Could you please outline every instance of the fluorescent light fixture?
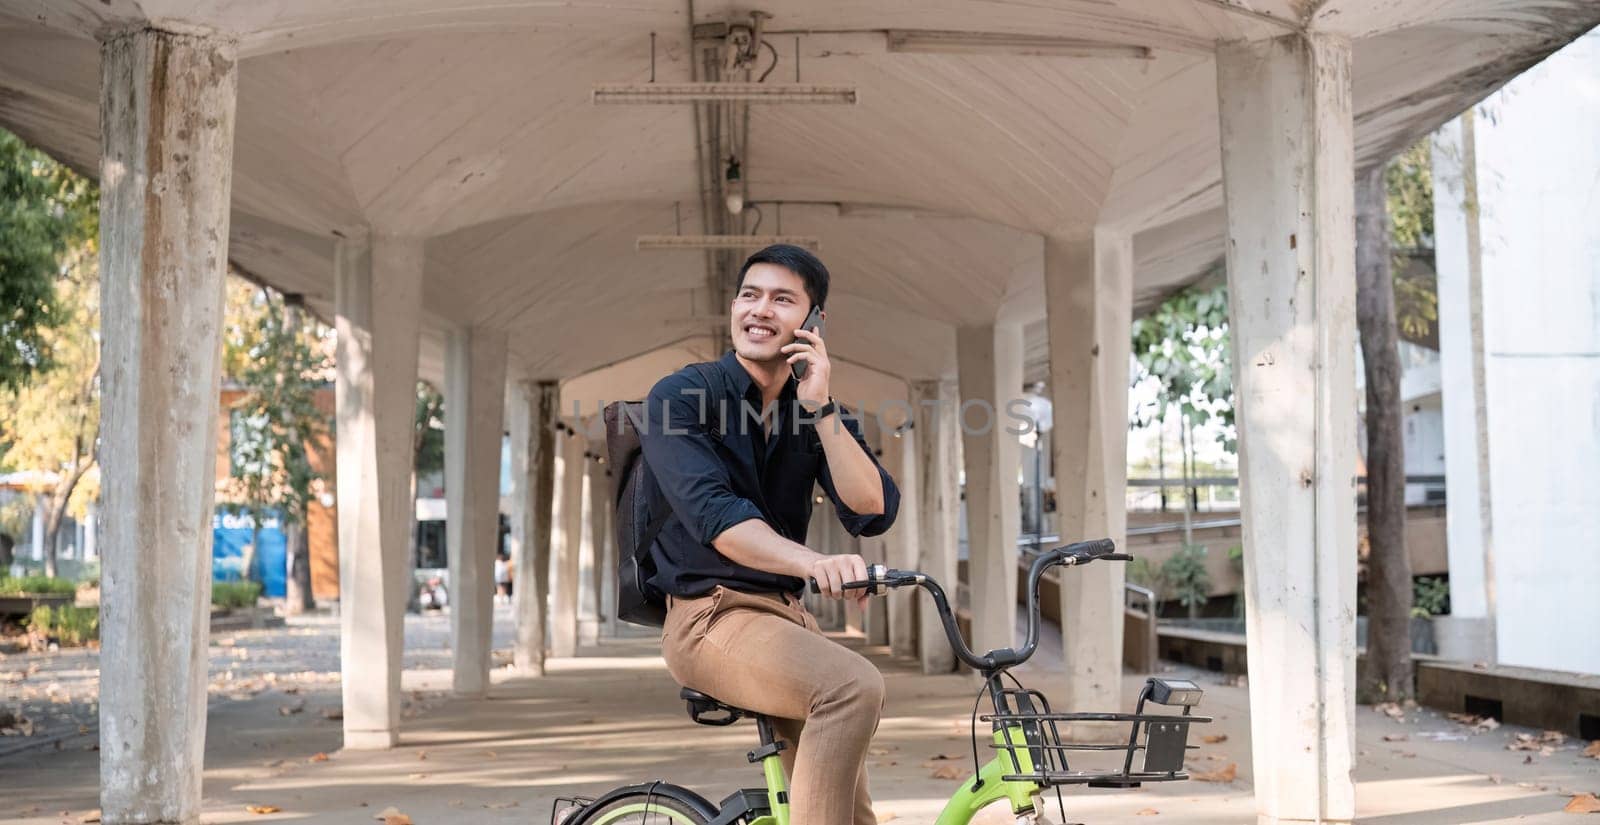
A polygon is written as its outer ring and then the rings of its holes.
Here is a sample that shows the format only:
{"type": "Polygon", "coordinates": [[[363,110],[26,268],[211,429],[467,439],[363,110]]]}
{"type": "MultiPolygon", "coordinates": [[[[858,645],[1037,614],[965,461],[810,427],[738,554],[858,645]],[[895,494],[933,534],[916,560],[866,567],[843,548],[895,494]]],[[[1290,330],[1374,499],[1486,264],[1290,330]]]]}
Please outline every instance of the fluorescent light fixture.
{"type": "Polygon", "coordinates": [[[1050,57],[1150,59],[1154,55],[1149,47],[1059,37],[1004,33],[930,30],[890,30],[887,34],[889,53],[983,54],[1002,54],[1050,57]]]}
{"type": "Polygon", "coordinates": [[[819,238],[813,236],[764,235],[642,235],[637,237],[636,250],[648,250],[717,249],[735,250],[761,248],[774,244],[789,244],[806,248],[814,251],[820,248],[819,238]]]}
{"type": "Polygon", "coordinates": [[[599,84],[594,89],[593,102],[597,104],[667,104],[711,102],[853,104],[857,102],[856,88],[852,86],[805,84],[719,83],[635,83],[631,84],[599,84]]]}

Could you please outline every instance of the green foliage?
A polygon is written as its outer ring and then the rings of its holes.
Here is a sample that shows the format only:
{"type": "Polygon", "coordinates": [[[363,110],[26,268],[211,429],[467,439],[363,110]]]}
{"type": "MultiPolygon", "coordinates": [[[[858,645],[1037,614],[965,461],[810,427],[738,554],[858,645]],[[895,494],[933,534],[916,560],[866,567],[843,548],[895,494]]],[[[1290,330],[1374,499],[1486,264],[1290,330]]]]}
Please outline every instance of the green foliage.
{"type": "Polygon", "coordinates": [[[1417,577],[1414,582],[1413,608],[1410,614],[1414,617],[1424,617],[1447,614],[1449,610],[1449,590],[1448,583],[1443,577],[1417,577]]]}
{"type": "Polygon", "coordinates": [[[1172,597],[1193,613],[1208,601],[1211,581],[1205,565],[1206,547],[1199,545],[1186,545],[1162,564],[1161,577],[1172,597]]]}
{"type": "Polygon", "coordinates": [[[235,582],[213,582],[211,600],[213,606],[224,609],[235,609],[255,606],[262,592],[262,583],[251,581],[239,581],[235,582]]]}
{"type": "Polygon", "coordinates": [[[98,233],[98,191],[93,183],[33,149],[9,132],[0,129],[0,309],[0,389],[14,389],[51,362],[52,348],[45,333],[62,319],[54,284],[62,269],[61,259],[68,251],[93,239],[98,233]]]}
{"type": "Polygon", "coordinates": [[[1424,137],[1393,159],[1385,170],[1396,316],[1400,334],[1409,341],[1433,341],[1435,346],[1438,305],[1436,282],[1431,266],[1411,266],[1412,261],[1419,257],[1431,260],[1434,243],[1434,214],[1430,140],[1424,137]]]}
{"type": "Polygon", "coordinates": [[[69,605],[57,607],[39,606],[27,618],[27,625],[33,633],[53,639],[63,647],[80,646],[100,639],[100,607],[78,607],[69,605]]]}
{"type": "Polygon", "coordinates": [[[1192,286],[1171,296],[1148,315],[1132,322],[1132,351],[1138,366],[1135,383],[1152,377],[1160,386],[1155,404],[1134,411],[1133,426],[1144,427],[1164,417],[1169,409],[1174,407],[1194,425],[1212,419],[1222,424],[1224,446],[1232,447],[1233,408],[1227,288],[1224,282],[1211,287],[1192,286]]]}
{"type": "Polygon", "coordinates": [[[279,510],[286,528],[303,523],[318,475],[313,469],[307,446],[329,430],[329,419],[315,404],[315,392],[326,384],[330,364],[321,327],[278,293],[236,282],[230,285],[224,332],[224,362],[230,376],[247,393],[229,410],[231,435],[230,496],[262,523],[268,510],[279,510]]]}
{"type": "Polygon", "coordinates": [[[418,380],[414,424],[414,440],[415,472],[420,476],[441,471],[444,466],[444,398],[430,383],[418,380]]]}
{"type": "Polygon", "coordinates": [[[74,595],[77,587],[76,583],[62,579],[43,576],[30,576],[18,578],[7,576],[0,576],[0,596],[45,595],[74,595]]]}

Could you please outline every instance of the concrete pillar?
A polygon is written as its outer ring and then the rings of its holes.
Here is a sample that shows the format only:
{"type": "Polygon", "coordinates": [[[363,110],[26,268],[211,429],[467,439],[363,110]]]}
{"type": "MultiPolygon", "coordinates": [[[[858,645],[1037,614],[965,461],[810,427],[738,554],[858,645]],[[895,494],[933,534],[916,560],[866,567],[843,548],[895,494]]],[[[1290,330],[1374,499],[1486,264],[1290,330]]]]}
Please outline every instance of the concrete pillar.
{"type": "MultiPolygon", "coordinates": [[[[879,597],[875,597],[867,601],[862,617],[862,626],[868,645],[883,646],[890,644],[889,613],[887,599],[879,597]]],[[[888,539],[884,536],[858,538],[857,543],[861,554],[867,563],[889,565],[888,548],[888,539]]]]}
{"type": "Polygon", "coordinates": [[[413,516],[412,488],[414,421],[423,254],[420,240],[353,234],[336,242],[336,455],[344,747],[354,749],[381,749],[393,746],[398,738],[404,612],[410,589],[410,540],[413,516]]]}
{"type": "Polygon", "coordinates": [[[88,561],[98,558],[98,547],[99,507],[97,502],[91,501],[87,506],[86,518],[82,524],[83,532],[83,560],[88,561]]]}
{"type": "Polygon", "coordinates": [[[42,494],[36,494],[34,498],[30,532],[31,558],[35,561],[42,561],[45,556],[44,550],[46,539],[45,521],[49,501],[48,497],[42,494]]]}
{"type": "Polygon", "coordinates": [[[616,629],[616,601],[618,554],[614,524],[615,504],[612,498],[612,486],[613,482],[608,463],[603,463],[596,468],[601,479],[601,494],[598,505],[594,509],[598,515],[596,523],[598,527],[595,542],[598,558],[599,610],[602,636],[614,636],[616,629]]]}
{"type": "Polygon", "coordinates": [[[452,690],[457,696],[485,697],[489,686],[493,617],[493,565],[499,537],[498,507],[506,361],[506,335],[485,329],[474,328],[452,331],[448,338],[445,383],[445,454],[448,562],[451,585],[451,636],[453,656],[452,690]]]}
{"type": "Polygon", "coordinates": [[[193,823],[199,819],[206,722],[208,621],[221,325],[226,267],[237,72],[233,45],[219,39],[143,28],[105,35],[101,66],[101,243],[103,428],[100,450],[107,529],[102,598],[100,757],[102,821],[112,823],[193,823]]]}
{"type": "MultiPolygon", "coordinates": [[[[1062,542],[1110,537],[1121,549],[1126,539],[1126,451],[1132,299],[1132,243],[1129,234],[1099,229],[1079,238],[1046,238],[1045,279],[1053,421],[1051,435],[1057,494],[1057,518],[1062,542]]],[[[1125,564],[1099,563],[1080,568],[1059,568],[1065,671],[1065,707],[1083,710],[1117,710],[1122,704],[1123,592],[1125,564]]]]}
{"type": "Polygon", "coordinates": [[[1217,51],[1222,157],[1228,233],[1227,262],[1240,459],[1252,745],[1257,812],[1261,822],[1349,822],[1353,817],[1356,548],[1355,475],[1356,440],[1353,137],[1349,40],[1335,36],[1300,32],[1272,40],[1224,44],[1217,51]]]}
{"type": "Polygon", "coordinates": [[[513,406],[520,412],[512,427],[513,456],[517,456],[520,442],[526,453],[523,472],[516,474],[516,494],[522,501],[522,514],[512,527],[521,534],[522,557],[514,558],[514,611],[516,618],[516,638],[512,661],[519,672],[532,675],[544,675],[550,574],[552,521],[554,499],[556,434],[553,428],[559,399],[555,382],[520,382],[513,406]]]}
{"type": "Polygon", "coordinates": [[[584,530],[580,547],[579,644],[593,645],[598,641],[601,621],[600,605],[601,571],[603,502],[606,498],[606,480],[602,472],[602,467],[596,460],[599,453],[591,449],[584,454],[585,484],[583,516],[584,530]]]}
{"type": "Polygon", "coordinates": [[[1440,373],[1446,465],[1446,521],[1451,614],[1434,618],[1441,656],[1466,661],[1496,661],[1492,488],[1490,484],[1490,445],[1487,415],[1487,378],[1483,276],[1475,113],[1469,110],[1437,131],[1433,139],[1432,166],[1434,184],[1440,373]]]}
{"type": "MultiPolygon", "coordinates": [[[[913,382],[911,387],[914,421],[915,470],[903,485],[902,507],[915,497],[917,518],[908,523],[917,527],[917,569],[939,581],[952,602],[957,598],[958,526],[960,506],[958,472],[963,463],[955,387],[948,383],[933,380],[913,382]]],[[[918,594],[918,653],[924,674],[950,673],[958,663],[929,597],[918,594]]]]}
{"type": "MultiPolygon", "coordinates": [[[[917,569],[919,563],[920,497],[917,490],[917,449],[916,430],[912,428],[887,432],[883,440],[884,447],[883,464],[903,491],[897,523],[886,535],[887,547],[887,565],[897,569],[917,569]]],[[[916,613],[919,590],[902,588],[887,595],[887,612],[889,643],[894,656],[915,657],[918,652],[918,631],[916,613]]]]}
{"type": "Polygon", "coordinates": [[[1014,646],[1017,605],[1018,555],[1016,545],[1020,529],[1019,483],[1020,449],[1016,433],[1020,422],[1008,414],[1008,403],[1021,397],[1023,355],[1021,326],[1011,322],[960,328],[957,333],[960,406],[952,423],[961,428],[966,476],[966,501],[968,517],[969,572],[974,651],[978,653],[1014,646]]]}
{"type": "Polygon", "coordinates": [[[585,497],[585,439],[571,427],[570,423],[557,439],[557,494],[551,539],[552,550],[550,650],[553,657],[563,658],[576,656],[578,647],[578,603],[580,592],[581,555],[584,530],[583,505],[585,497]]]}

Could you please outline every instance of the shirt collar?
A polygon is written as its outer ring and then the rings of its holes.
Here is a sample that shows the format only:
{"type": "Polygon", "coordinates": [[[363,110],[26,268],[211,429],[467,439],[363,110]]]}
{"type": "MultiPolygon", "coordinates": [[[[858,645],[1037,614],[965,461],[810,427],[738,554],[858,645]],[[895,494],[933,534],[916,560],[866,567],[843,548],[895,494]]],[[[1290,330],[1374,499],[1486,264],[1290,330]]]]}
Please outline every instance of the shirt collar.
{"type": "MultiPolygon", "coordinates": [[[[718,361],[730,381],[736,397],[744,399],[755,385],[752,377],[739,360],[734,350],[730,350],[718,361]]],[[[779,397],[780,402],[794,399],[797,389],[797,383],[791,375],[786,381],[779,397]]]]}

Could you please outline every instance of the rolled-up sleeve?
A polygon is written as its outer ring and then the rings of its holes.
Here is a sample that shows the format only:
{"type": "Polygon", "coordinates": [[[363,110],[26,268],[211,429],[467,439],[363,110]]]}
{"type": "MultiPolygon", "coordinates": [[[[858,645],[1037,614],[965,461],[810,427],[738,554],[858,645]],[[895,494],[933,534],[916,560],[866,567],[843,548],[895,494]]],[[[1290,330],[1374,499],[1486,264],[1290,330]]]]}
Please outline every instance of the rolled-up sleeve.
{"type": "MultiPolygon", "coordinates": [[[[826,460],[822,461],[818,482],[835,507],[841,523],[852,536],[877,536],[887,531],[893,524],[897,515],[900,498],[900,492],[894,480],[882,466],[866,443],[859,424],[853,417],[846,416],[842,419],[847,430],[877,469],[882,487],[883,510],[881,514],[859,514],[850,509],[840,498],[826,460]]],[[[826,420],[818,426],[828,426],[826,420]]]]}
{"type": "Polygon", "coordinates": [[[663,494],[681,523],[696,541],[707,546],[724,531],[740,522],[763,517],[756,504],[733,490],[726,467],[716,452],[716,443],[706,424],[709,403],[704,389],[695,385],[680,373],[657,382],[647,398],[644,429],[640,434],[641,446],[645,459],[663,494]]]}

